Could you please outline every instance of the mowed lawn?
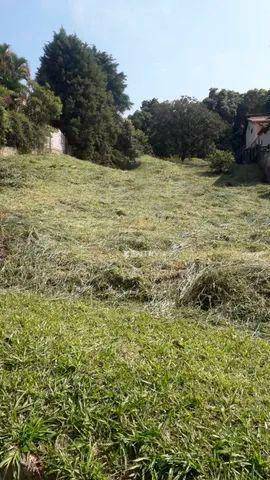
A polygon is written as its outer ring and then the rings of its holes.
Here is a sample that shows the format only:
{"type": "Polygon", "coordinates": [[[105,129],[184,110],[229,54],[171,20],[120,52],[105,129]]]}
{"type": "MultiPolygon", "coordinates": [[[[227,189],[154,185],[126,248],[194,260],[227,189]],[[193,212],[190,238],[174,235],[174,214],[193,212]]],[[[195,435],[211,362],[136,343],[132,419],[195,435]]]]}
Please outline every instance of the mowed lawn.
{"type": "Polygon", "coordinates": [[[269,314],[270,310],[269,221],[270,190],[254,165],[236,167],[231,175],[212,176],[205,162],[194,159],[180,165],[144,156],[140,168],[127,172],[106,168],[66,156],[31,156],[0,159],[0,422],[0,463],[8,478],[13,475],[35,478],[88,479],[98,480],[257,479],[270,479],[270,417],[269,314]]]}

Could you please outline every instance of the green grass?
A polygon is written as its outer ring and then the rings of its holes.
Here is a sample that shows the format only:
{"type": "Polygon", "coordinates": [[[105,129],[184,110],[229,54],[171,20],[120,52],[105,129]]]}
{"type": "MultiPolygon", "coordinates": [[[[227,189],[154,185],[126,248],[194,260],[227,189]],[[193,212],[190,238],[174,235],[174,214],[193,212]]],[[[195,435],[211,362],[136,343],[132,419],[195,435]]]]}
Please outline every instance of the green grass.
{"type": "Polygon", "coordinates": [[[132,171],[119,171],[80,161],[68,156],[23,156],[0,159],[0,460],[8,478],[23,472],[22,476],[70,479],[117,480],[191,480],[270,479],[269,448],[269,357],[270,273],[269,186],[261,182],[261,171],[254,165],[236,166],[233,173],[219,177],[211,175],[206,163],[195,159],[180,165],[143,156],[141,167],[132,171]]]}
{"type": "MultiPolygon", "coordinates": [[[[144,156],[140,169],[127,172],[115,170],[61,156],[22,156],[0,160],[0,202],[1,208],[0,255],[5,258],[0,278],[0,288],[32,291],[61,296],[81,296],[106,300],[114,304],[130,301],[142,304],[155,313],[169,314],[181,303],[182,291],[210,271],[218,288],[215,310],[219,318],[229,317],[231,321],[251,325],[257,330],[264,330],[270,312],[269,301],[270,284],[269,257],[270,236],[269,223],[269,186],[259,183],[260,172],[255,165],[238,166],[232,175],[213,176],[204,162],[195,160],[179,165],[144,156]],[[222,274],[224,268],[228,273],[225,282],[230,283],[233,276],[234,291],[228,293],[222,274]],[[242,297],[242,309],[235,308],[238,297],[242,297]]],[[[197,292],[197,300],[192,297],[190,304],[200,306],[204,284],[191,289],[197,292]]],[[[210,298],[204,305],[213,306],[210,298]]]]}
{"type": "Polygon", "coordinates": [[[0,314],[1,338],[1,378],[0,449],[4,464],[11,463],[16,466],[16,459],[21,458],[27,464],[26,453],[30,452],[44,466],[47,476],[59,474],[59,478],[120,479],[158,479],[239,479],[270,478],[269,452],[270,444],[269,428],[270,348],[268,344],[239,333],[232,328],[221,329],[196,323],[187,312],[174,319],[154,318],[145,313],[136,313],[124,308],[114,309],[98,305],[90,306],[78,301],[72,302],[41,298],[32,294],[7,294],[2,297],[0,314]]]}

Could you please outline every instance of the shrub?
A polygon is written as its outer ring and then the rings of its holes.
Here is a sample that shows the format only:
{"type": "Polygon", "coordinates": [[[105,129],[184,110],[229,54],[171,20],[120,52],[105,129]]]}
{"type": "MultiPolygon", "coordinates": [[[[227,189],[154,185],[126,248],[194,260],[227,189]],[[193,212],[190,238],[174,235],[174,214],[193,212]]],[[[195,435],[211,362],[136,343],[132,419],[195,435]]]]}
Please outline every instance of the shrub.
{"type": "Polygon", "coordinates": [[[149,143],[148,137],[147,136],[142,130],[133,128],[132,135],[133,139],[133,144],[136,150],[138,155],[148,154],[152,154],[152,149],[149,143]]]}
{"type": "Polygon", "coordinates": [[[113,157],[113,161],[114,165],[118,167],[124,169],[129,169],[138,167],[138,162],[136,160],[137,156],[141,153],[136,149],[136,143],[133,136],[134,130],[132,123],[128,120],[123,120],[120,125],[120,129],[114,151],[113,157]]]}
{"type": "Polygon", "coordinates": [[[49,89],[41,86],[35,82],[31,81],[28,85],[28,93],[29,93],[26,104],[24,108],[24,112],[28,117],[33,122],[38,125],[42,125],[51,124],[59,119],[61,114],[62,108],[62,104],[60,98],[55,96],[53,92],[49,89]]]}
{"type": "Polygon", "coordinates": [[[230,170],[233,165],[235,161],[233,154],[231,152],[227,151],[217,150],[215,150],[207,156],[207,161],[209,162],[211,169],[213,172],[218,174],[222,173],[226,173],[230,170]]]}
{"type": "Polygon", "coordinates": [[[34,141],[36,133],[36,127],[29,119],[24,113],[14,111],[9,113],[9,118],[10,128],[7,137],[7,143],[9,146],[16,147],[20,153],[27,153],[32,151],[34,147],[34,141]]]}
{"type": "Polygon", "coordinates": [[[133,160],[137,157],[137,153],[136,149],[133,143],[133,128],[132,123],[128,120],[124,120],[121,124],[119,133],[116,144],[116,149],[130,159],[133,160]]]}
{"type": "Polygon", "coordinates": [[[6,144],[6,138],[9,127],[9,120],[8,113],[4,107],[0,103],[0,147],[6,144]]]}

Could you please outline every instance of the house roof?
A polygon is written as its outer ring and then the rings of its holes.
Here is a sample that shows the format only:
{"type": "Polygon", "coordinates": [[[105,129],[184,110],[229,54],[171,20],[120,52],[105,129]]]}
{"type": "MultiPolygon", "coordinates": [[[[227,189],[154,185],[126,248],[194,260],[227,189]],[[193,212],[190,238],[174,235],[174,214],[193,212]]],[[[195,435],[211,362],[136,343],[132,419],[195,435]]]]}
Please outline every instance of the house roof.
{"type": "Polygon", "coordinates": [[[268,114],[262,115],[264,114],[260,114],[258,115],[251,115],[247,117],[248,121],[249,121],[255,124],[258,130],[257,133],[258,136],[268,131],[270,127],[270,115],[268,114]]]}
{"type": "Polygon", "coordinates": [[[253,122],[254,123],[265,123],[265,122],[269,123],[270,121],[270,115],[266,115],[268,114],[264,115],[251,115],[247,117],[249,121],[253,122]]]}

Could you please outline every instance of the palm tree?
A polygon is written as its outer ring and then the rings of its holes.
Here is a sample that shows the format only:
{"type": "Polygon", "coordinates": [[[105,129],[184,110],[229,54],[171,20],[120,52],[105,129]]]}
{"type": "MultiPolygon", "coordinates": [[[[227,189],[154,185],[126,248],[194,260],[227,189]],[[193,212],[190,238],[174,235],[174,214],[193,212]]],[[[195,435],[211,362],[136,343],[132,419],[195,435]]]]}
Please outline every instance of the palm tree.
{"type": "Polygon", "coordinates": [[[29,67],[27,61],[24,57],[18,57],[10,48],[9,44],[3,43],[5,44],[0,44],[0,85],[2,85],[8,89],[20,93],[24,88],[22,81],[24,80],[26,81],[30,79],[30,74],[29,67]]]}

